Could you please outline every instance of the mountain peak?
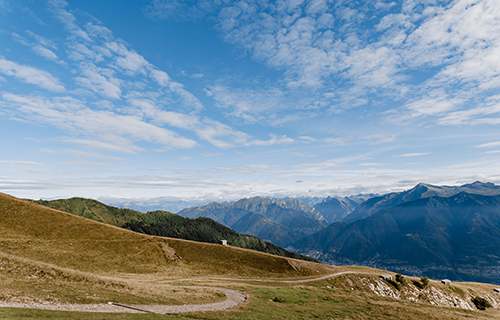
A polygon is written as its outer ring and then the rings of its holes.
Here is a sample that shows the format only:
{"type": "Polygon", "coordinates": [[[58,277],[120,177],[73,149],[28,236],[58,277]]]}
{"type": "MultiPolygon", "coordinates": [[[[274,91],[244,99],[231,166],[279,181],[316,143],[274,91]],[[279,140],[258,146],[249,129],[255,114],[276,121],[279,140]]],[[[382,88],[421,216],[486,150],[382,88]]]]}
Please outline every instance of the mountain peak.
{"type": "Polygon", "coordinates": [[[473,187],[494,188],[500,188],[500,187],[494,184],[495,183],[487,182],[476,181],[470,184],[466,184],[461,187],[470,187],[475,188],[473,187]]]}

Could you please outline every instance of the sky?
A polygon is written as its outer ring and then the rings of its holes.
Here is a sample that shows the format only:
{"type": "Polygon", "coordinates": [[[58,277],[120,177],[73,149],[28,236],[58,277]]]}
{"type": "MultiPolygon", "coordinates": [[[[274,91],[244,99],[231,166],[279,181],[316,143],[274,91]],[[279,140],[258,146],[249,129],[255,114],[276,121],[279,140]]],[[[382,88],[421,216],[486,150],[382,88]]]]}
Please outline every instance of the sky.
{"type": "Polygon", "coordinates": [[[48,199],[78,196],[91,198],[183,201],[187,203],[234,200],[256,196],[283,197],[319,197],[400,191],[422,182],[440,185],[456,185],[477,181],[500,183],[500,2],[496,0],[334,0],[241,0],[186,1],[174,0],[0,0],[0,192],[31,199],[48,199]]]}

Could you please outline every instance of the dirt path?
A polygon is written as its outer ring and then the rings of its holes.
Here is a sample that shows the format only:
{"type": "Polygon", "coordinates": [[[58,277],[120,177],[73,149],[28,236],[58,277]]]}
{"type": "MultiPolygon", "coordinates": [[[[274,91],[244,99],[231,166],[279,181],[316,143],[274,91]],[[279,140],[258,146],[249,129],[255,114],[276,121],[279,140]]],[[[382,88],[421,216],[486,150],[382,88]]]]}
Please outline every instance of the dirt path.
{"type": "MultiPolygon", "coordinates": [[[[10,303],[0,301],[0,307],[24,308],[50,310],[67,311],[93,312],[114,313],[145,313],[145,312],[162,314],[207,311],[221,311],[233,308],[245,302],[246,296],[240,291],[217,287],[199,287],[213,289],[221,291],[226,295],[227,299],[221,302],[195,305],[127,305],[132,308],[115,305],[110,303],[106,304],[52,304],[48,303],[44,304],[38,303],[10,303]]],[[[226,278],[197,278],[169,280],[170,281],[188,281],[211,280],[248,281],[268,282],[291,283],[303,283],[323,280],[345,274],[356,273],[352,271],[346,271],[311,279],[291,280],[246,279],[226,278]]]]}
{"type": "Polygon", "coordinates": [[[298,280],[284,280],[262,279],[250,279],[234,278],[212,277],[206,277],[192,278],[180,279],[164,280],[160,282],[168,282],[189,281],[217,280],[237,281],[248,282],[266,282],[289,283],[304,283],[322,280],[327,279],[341,275],[346,274],[358,273],[360,272],[349,271],[345,271],[314,278],[298,280]]]}

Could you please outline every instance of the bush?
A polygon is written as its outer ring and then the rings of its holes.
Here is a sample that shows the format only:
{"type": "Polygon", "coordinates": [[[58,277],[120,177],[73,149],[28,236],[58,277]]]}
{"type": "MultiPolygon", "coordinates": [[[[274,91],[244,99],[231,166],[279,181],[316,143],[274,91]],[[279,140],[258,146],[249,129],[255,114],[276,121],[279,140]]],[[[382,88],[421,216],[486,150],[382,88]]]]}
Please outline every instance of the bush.
{"type": "Polygon", "coordinates": [[[406,281],[403,275],[399,274],[398,274],[395,276],[395,280],[402,285],[405,285],[406,283],[406,281]]]}
{"type": "Polygon", "coordinates": [[[397,282],[393,280],[386,280],[386,281],[398,290],[400,290],[400,283],[397,282]]]}
{"type": "Polygon", "coordinates": [[[429,285],[429,281],[428,277],[420,277],[420,280],[422,284],[422,287],[425,288],[429,285]]]}
{"type": "Polygon", "coordinates": [[[472,301],[479,310],[486,310],[486,308],[489,308],[493,306],[485,299],[481,297],[474,297],[472,300],[472,301]]]}
{"type": "Polygon", "coordinates": [[[414,285],[418,288],[420,289],[424,289],[423,284],[422,286],[421,282],[414,280],[412,280],[413,285],[414,285]]]}

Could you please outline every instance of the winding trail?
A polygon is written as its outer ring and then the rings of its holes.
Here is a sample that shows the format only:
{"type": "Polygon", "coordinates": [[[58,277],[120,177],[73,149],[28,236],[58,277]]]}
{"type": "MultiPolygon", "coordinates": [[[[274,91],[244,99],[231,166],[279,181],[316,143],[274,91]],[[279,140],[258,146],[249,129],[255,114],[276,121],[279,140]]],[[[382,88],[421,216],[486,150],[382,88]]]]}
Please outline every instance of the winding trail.
{"type": "MultiPolygon", "coordinates": [[[[67,311],[88,312],[117,313],[155,313],[160,314],[179,313],[209,311],[221,311],[233,308],[245,302],[247,297],[240,291],[218,287],[213,287],[201,286],[197,288],[208,288],[221,291],[226,295],[227,299],[221,302],[195,305],[121,305],[111,302],[107,304],[65,304],[21,303],[10,303],[0,301],[0,307],[40,309],[47,310],[67,311]]],[[[186,281],[215,280],[242,281],[247,282],[267,282],[290,283],[303,283],[317,281],[332,278],[340,275],[358,272],[346,271],[309,279],[293,280],[252,279],[224,278],[199,278],[181,279],[165,280],[161,282],[186,281]]]]}

